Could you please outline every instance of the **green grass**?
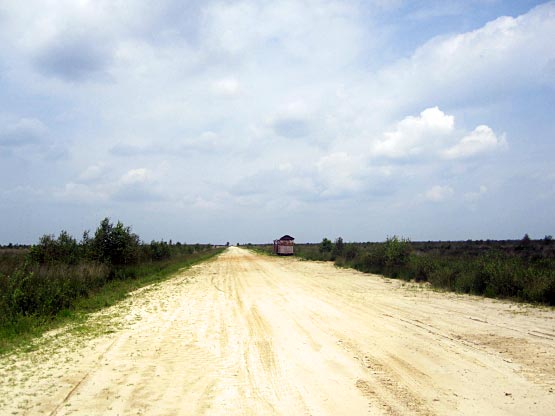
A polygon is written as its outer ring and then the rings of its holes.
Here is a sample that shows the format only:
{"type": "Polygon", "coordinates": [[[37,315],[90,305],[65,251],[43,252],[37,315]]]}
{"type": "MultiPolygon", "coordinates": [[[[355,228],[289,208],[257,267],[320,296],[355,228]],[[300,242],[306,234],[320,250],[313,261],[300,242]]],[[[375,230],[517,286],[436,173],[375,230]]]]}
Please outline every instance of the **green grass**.
{"type": "MultiPolygon", "coordinates": [[[[555,306],[555,256],[550,239],[535,241],[527,245],[519,241],[481,242],[438,242],[412,243],[407,240],[391,237],[383,243],[344,243],[339,250],[336,243],[326,248],[322,244],[295,244],[295,254],[297,258],[308,260],[333,261],[337,267],[353,268],[362,272],[382,275],[386,277],[419,282],[429,282],[433,288],[448,291],[523,302],[555,306]]],[[[258,245],[250,248],[257,252],[269,254],[272,245],[258,245]]]]}
{"type": "Polygon", "coordinates": [[[249,246],[245,246],[241,248],[246,248],[249,250],[258,254],[264,255],[275,256],[275,255],[273,251],[273,246],[256,246],[253,245],[249,246]]]}
{"type": "Polygon", "coordinates": [[[88,295],[74,300],[69,307],[61,310],[55,315],[50,317],[37,315],[25,316],[23,314],[0,328],[0,356],[19,348],[28,349],[33,347],[32,340],[50,330],[69,324],[75,324],[77,330],[88,331],[83,325],[89,313],[94,312],[113,305],[127,297],[129,293],[142,287],[163,281],[171,277],[184,268],[188,268],[194,264],[205,261],[221,253],[224,249],[220,248],[157,262],[145,263],[132,267],[128,272],[132,278],[127,278],[123,280],[115,279],[108,282],[88,295]]]}

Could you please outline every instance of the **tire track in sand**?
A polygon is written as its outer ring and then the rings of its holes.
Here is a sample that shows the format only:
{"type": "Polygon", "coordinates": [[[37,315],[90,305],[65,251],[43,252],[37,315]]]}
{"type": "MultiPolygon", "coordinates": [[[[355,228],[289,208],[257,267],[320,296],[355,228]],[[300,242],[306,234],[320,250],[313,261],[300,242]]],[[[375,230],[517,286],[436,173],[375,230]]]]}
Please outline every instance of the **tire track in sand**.
{"type": "Polygon", "coordinates": [[[521,308],[507,302],[437,293],[354,271],[334,268],[331,264],[255,255],[245,250],[232,247],[216,259],[183,272],[175,278],[132,294],[127,300],[102,312],[113,324],[112,333],[85,340],[69,332],[53,344],[57,350],[43,350],[0,357],[0,414],[123,415],[459,415],[551,415],[555,404],[554,342],[555,312],[549,309],[521,308]]]}

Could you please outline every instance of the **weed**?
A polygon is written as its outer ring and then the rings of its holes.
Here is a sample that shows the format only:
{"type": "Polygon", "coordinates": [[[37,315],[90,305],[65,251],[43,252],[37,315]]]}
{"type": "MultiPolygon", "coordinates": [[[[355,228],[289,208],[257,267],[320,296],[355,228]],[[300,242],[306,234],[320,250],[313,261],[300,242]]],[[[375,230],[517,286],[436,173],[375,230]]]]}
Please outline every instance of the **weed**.
{"type": "Polygon", "coordinates": [[[82,242],[78,243],[63,230],[57,239],[52,236],[43,236],[37,245],[30,248],[10,248],[0,250],[0,354],[16,345],[25,345],[29,348],[34,348],[30,340],[48,330],[68,322],[79,322],[85,314],[113,304],[127,295],[131,291],[143,286],[160,281],[169,275],[222,251],[222,249],[213,249],[211,245],[187,245],[153,241],[149,244],[141,244],[137,236],[119,222],[114,226],[105,218],[92,239],[85,232],[82,242]]]}
{"type": "MultiPolygon", "coordinates": [[[[548,236],[542,240],[532,240],[526,237],[521,240],[493,241],[436,242],[414,242],[394,236],[381,243],[344,243],[341,238],[336,239],[335,244],[325,237],[320,244],[296,244],[295,249],[296,257],[307,260],[334,261],[338,267],[350,267],[366,273],[380,274],[388,277],[419,282],[429,282],[434,289],[519,300],[527,302],[555,305],[555,245],[548,236]]],[[[260,251],[270,251],[272,246],[262,245],[255,248],[260,251]]]]}

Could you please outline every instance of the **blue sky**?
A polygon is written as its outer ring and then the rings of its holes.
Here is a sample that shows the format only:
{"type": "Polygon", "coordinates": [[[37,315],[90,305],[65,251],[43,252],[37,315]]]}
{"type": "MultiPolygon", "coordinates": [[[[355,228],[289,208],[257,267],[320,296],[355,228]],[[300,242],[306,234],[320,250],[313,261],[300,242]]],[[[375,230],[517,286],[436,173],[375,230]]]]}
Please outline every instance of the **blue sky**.
{"type": "Polygon", "coordinates": [[[78,237],[85,228],[94,230],[104,216],[129,224],[144,240],[157,239],[192,242],[264,242],[286,233],[302,241],[319,241],[324,236],[352,241],[382,240],[395,233],[415,240],[521,238],[526,232],[535,238],[554,234],[555,155],[555,2],[486,0],[478,1],[329,1],[315,0],[293,1],[163,1],[155,2],[60,0],[19,2],[10,0],[0,3],[0,187],[0,242],[34,243],[40,235],[66,230],[78,237]]]}

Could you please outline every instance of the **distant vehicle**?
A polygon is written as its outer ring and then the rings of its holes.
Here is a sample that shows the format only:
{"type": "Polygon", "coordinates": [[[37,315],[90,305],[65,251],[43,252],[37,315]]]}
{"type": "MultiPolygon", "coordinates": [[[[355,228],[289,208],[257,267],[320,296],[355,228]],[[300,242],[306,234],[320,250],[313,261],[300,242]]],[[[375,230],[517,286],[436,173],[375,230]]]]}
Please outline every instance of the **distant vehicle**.
{"type": "Polygon", "coordinates": [[[280,239],[274,240],[274,253],[278,255],[294,255],[294,238],[288,235],[283,235],[280,239]]]}

